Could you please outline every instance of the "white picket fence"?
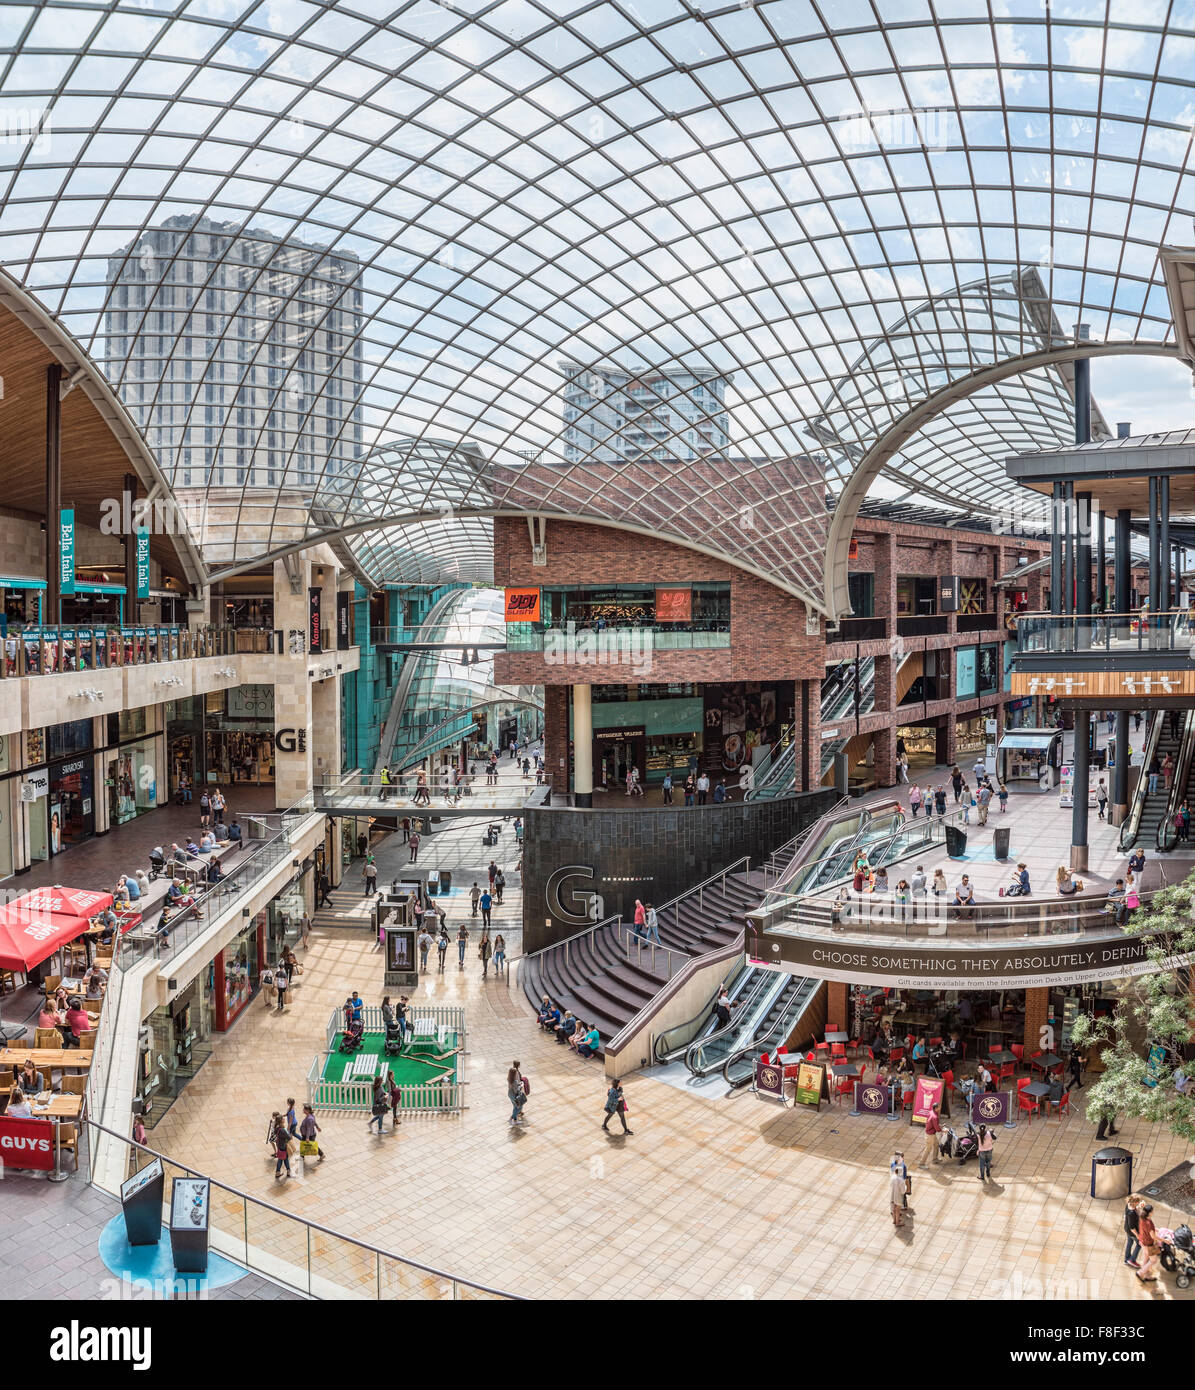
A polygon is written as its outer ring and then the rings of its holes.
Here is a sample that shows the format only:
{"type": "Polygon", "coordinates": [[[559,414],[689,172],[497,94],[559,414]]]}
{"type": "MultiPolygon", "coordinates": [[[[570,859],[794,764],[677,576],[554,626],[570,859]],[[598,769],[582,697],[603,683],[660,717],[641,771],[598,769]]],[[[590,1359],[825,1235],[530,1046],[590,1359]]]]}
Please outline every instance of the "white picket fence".
{"type": "MultiPolygon", "coordinates": [[[[457,1113],[465,1108],[465,1012],[456,1006],[415,1006],[407,1010],[410,1022],[430,1021],[437,1033],[443,1028],[456,1035],[457,1047],[455,1080],[449,1070],[425,1082],[401,1085],[399,1108],[402,1114],[434,1113],[457,1113]]],[[[336,1046],[336,1038],[343,1030],[343,1007],[333,1011],[327,1024],[325,1054],[314,1058],[307,1076],[307,1102],[316,1110],[339,1112],[370,1110],[373,1096],[372,1080],[368,1078],[336,1081],[325,1080],[322,1075],[326,1056],[336,1046]]],[[[362,1010],[366,1033],[383,1033],[384,1029],[380,1005],[368,1005],[362,1010]]]]}

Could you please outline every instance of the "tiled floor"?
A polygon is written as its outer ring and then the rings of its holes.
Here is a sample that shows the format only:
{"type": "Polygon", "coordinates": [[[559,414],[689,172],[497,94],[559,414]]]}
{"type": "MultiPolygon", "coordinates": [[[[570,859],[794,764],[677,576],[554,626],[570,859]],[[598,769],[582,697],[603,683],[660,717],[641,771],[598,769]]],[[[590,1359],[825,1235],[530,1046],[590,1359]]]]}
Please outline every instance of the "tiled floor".
{"type": "MultiPolygon", "coordinates": [[[[782,1110],[749,1094],[710,1099],[640,1073],[626,1082],[632,1138],[600,1132],[605,1081],[598,1062],[587,1063],[539,1036],[515,981],[483,983],[475,956],[427,979],[415,997],[465,1005],[469,1030],[469,1108],[460,1118],[416,1118],[380,1138],[366,1131],[365,1116],[320,1116],[329,1161],[290,1183],[275,1183],[263,1138],[268,1113],[290,1094],[301,1099],[305,1071],[321,1046],[327,1013],[355,987],[371,1002],[381,993],[381,958],[361,920],[368,906],[347,886],[317,921],[301,985],[283,1017],[258,1004],[245,1013],[154,1134],[162,1148],[230,1183],[390,1251],[502,1289],[539,1297],[995,1298],[1015,1296],[1181,1298],[1169,1276],[1147,1293],[1120,1262],[1120,1202],[1095,1202],[1087,1195],[1095,1131],[1078,1113],[1065,1124],[1038,1122],[998,1133],[993,1183],[980,1185],[974,1164],[914,1171],[913,1222],[896,1233],[887,1214],[887,1160],[895,1143],[916,1153],[921,1135],[904,1124],[850,1117],[846,1109],[782,1110]],[[516,1056],[533,1084],[525,1129],[509,1128],[504,1071],[516,1056]]],[[[1136,1153],[1138,1177],[1156,1176],[1187,1156],[1187,1144],[1134,1120],[1120,1138],[1136,1153]]],[[[431,866],[434,834],[419,855],[431,866]]],[[[1162,1208],[1162,1225],[1183,1219],[1162,1208]]]]}

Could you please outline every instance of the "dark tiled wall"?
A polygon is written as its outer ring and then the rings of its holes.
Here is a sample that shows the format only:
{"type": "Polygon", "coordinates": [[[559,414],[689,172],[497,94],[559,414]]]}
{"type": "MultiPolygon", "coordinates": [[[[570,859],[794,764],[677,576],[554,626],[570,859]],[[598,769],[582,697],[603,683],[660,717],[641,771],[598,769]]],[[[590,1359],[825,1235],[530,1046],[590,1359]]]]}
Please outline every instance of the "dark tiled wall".
{"type": "Polygon", "coordinates": [[[784,798],[695,808],[626,810],[528,809],[525,814],[523,877],[524,951],[534,951],[583,929],[583,923],[562,919],[555,904],[574,904],[573,893],[597,892],[603,897],[605,915],[619,912],[631,917],[636,896],[660,904],[747,854],[758,863],[823,814],[839,795],[832,787],[784,798]],[[578,871],[565,877],[565,868],[578,871]]]}

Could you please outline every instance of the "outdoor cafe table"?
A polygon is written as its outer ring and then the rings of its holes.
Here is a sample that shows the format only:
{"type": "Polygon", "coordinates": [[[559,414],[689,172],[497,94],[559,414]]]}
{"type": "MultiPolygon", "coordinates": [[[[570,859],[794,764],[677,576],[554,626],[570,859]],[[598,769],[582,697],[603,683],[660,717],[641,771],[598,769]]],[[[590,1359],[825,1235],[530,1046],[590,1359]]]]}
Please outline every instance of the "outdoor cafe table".
{"type": "Polygon", "coordinates": [[[1018,1060],[1015,1054],[1006,1049],[995,1053],[989,1054],[985,1060],[1003,1065],[1011,1064],[1015,1064],[1018,1060]]]}
{"type": "Polygon", "coordinates": [[[835,1077],[839,1079],[858,1079],[860,1075],[858,1068],[851,1064],[837,1064],[832,1067],[832,1072],[835,1077]]]}
{"type": "Polygon", "coordinates": [[[849,1033],[841,1031],[831,1031],[824,1034],[824,1040],[828,1043],[845,1043],[849,1041],[849,1033]]]}
{"type": "Polygon", "coordinates": [[[1050,1095],[1051,1085],[1045,1081],[1031,1082],[1032,1083],[1020,1088],[1020,1094],[1028,1095],[1037,1101],[1040,1109],[1041,1102],[1050,1095]]]}
{"type": "Polygon", "coordinates": [[[51,1069],[86,1071],[91,1067],[94,1054],[91,1049],[75,1048],[68,1049],[42,1048],[6,1048],[0,1051],[0,1068],[9,1068],[22,1065],[26,1059],[31,1059],[36,1069],[44,1072],[51,1069]]]}
{"type": "Polygon", "coordinates": [[[1039,1057],[1030,1059],[1033,1066],[1041,1068],[1043,1070],[1048,1070],[1062,1065],[1062,1058],[1051,1052],[1052,1053],[1046,1053],[1039,1057]]]}
{"type": "Polygon", "coordinates": [[[54,1094],[48,1105],[41,1107],[31,1102],[33,1117],[67,1121],[78,1120],[81,1116],[84,1096],[68,1093],[54,1094]]]}

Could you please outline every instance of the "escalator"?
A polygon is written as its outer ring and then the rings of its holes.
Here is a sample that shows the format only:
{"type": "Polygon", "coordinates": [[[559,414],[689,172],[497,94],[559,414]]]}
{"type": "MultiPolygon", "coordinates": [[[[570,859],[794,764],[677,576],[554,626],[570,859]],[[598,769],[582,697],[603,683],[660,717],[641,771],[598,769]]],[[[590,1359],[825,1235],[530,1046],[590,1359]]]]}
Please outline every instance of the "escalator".
{"type": "Polygon", "coordinates": [[[708,1076],[720,1071],[728,1060],[749,1044],[784,992],[795,977],[752,967],[752,974],[763,977],[751,994],[724,1028],[713,1030],[692,1042],[684,1053],[685,1066],[696,1077],[708,1076]]]}
{"type": "Polygon", "coordinates": [[[1178,830],[1175,824],[1175,818],[1184,802],[1189,806],[1191,796],[1195,794],[1195,715],[1194,708],[1182,716],[1180,744],[1176,757],[1172,788],[1167,797],[1165,809],[1157,824],[1154,840],[1157,849],[1161,852],[1171,852],[1179,842],[1178,830]]]}
{"type": "Polygon", "coordinates": [[[885,845],[910,822],[896,802],[864,811],[842,823],[859,822],[854,832],[835,839],[829,831],[815,854],[790,867],[774,886],[772,893],[788,896],[806,895],[839,880],[850,876],[855,858],[861,849],[866,849],[873,865],[889,861],[876,859],[872,853],[876,846],[885,845]]]}
{"type": "Polygon", "coordinates": [[[1150,794],[1148,771],[1155,759],[1160,764],[1168,752],[1177,759],[1182,734],[1173,732],[1168,717],[1168,711],[1158,710],[1154,714],[1148,731],[1136,790],[1126,818],[1122,826],[1118,844],[1121,851],[1126,852],[1139,843],[1155,844],[1159,825],[1166,813],[1168,794],[1160,777],[1155,791],[1150,794]]]}
{"type": "MultiPolygon", "coordinates": [[[[667,1030],[656,1037],[654,1047],[655,1062],[665,1064],[681,1059],[693,1047],[707,1041],[719,1030],[714,1012],[714,1005],[722,987],[720,985],[696,1016],[682,1024],[667,1030]]],[[[724,985],[731,999],[738,1001],[738,1012],[753,1008],[760,990],[765,986],[767,973],[751,965],[742,957],[724,985]]],[[[734,1028],[735,1022],[732,1017],[730,1028],[734,1028]]]]}
{"type": "MultiPolygon", "coordinates": [[[[751,799],[770,799],[787,794],[794,786],[799,742],[793,728],[784,730],[777,748],[756,770],[751,799]]],[[[834,665],[823,679],[819,721],[824,725],[847,717],[854,718],[856,709],[855,663],[851,661],[834,665]]],[[[864,658],[858,664],[858,712],[861,716],[874,708],[875,663],[873,658],[864,658]]],[[[832,766],[834,754],[846,748],[846,738],[829,741],[821,746],[821,776],[832,766]]]]}
{"type": "Polygon", "coordinates": [[[750,1082],[754,1075],[755,1060],[763,1052],[784,1045],[797,1027],[801,1016],[816,996],[823,981],[796,976],[787,976],[782,990],[777,994],[765,1016],[760,1020],[750,1038],[740,1048],[726,1059],[722,1068],[723,1077],[733,1089],[750,1082]]]}

